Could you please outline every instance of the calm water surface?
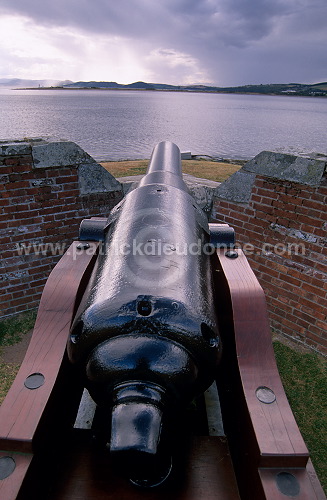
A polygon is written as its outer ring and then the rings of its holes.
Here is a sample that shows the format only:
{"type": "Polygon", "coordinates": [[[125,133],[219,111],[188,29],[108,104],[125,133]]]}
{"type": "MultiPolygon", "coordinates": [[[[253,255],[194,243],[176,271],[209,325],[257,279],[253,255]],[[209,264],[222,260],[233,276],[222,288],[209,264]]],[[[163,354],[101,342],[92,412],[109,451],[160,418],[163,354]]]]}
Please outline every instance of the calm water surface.
{"type": "Polygon", "coordinates": [[[303,97],[188,93],[139,91],[57,90],[28,91],[24,90],[0,90],[0,139],[10,139],[26,137],[51,136],[74,141],[97,160],[148,158],[155,144],[163,140],[170,140],[176,143],[182,151],[189,151],[197,155],[208,155],[219,158],[230,158],[249,159],[263,150],[286,152],[297,154],[319,153],[327,154],[327,99],[303,97]]]}

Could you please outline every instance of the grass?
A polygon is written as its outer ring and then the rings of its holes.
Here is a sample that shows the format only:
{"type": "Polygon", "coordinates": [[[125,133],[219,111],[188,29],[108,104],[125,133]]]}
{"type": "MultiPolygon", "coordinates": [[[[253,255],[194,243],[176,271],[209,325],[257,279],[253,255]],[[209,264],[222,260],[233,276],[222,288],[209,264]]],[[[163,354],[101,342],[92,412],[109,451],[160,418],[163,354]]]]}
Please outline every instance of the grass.
{"type": "MultiPolygon", "coordinates": [[[[273,343],[279,372],[289,401],[300,430],[310,452],[311,458],[323,488],[327,491],[327,466],[326,462],[327,450],[327,444],[326,440],[327,430],[327,361],[321,357],[311,352],[303,354],[294,350],[280,342],[276,341],[273,343]]],[[[17,342],[32,328],[35,321],[36,312],[28,312],[18,317],[0,322],[0,347],[11,345],[17,342]]],[[[13,381],[20,366],[0,362],[0,405],[3,400],[13,381]]]]}
{"type": "MultiPolygon", "coordinates": [[[[189,174],[198,177],[213,180],[221,183],[242,167],[233,163],[218,162],[206,160],[182,160],[182,167],[183,173],[189,174]]],[[[130,176],[141,175],[145,174],[149,161],[147,160],[137,160],[133,161],[104,162],[100,164],[103,166],[116,178],[130,176]]]]}
{"type": "MultiPolygon", "coordinates": [[[[0,322],[0,355],[1,353],[1,347],[9,346],[15,344],[21,340],[24,334],[31,330],[34,325],[36,317],[36,311],[29,311],[31,312],[24,313],[16,317],[7,319],[0,322]]],[[[0,363],[0,404],[2,403],[19,369],[19,364],[0,363]]]]}
{"type": "Polygon", "coordinates": [[[34,325],[36,317],[36,311],[29,311],[29,312],[21,314],[15,317],[4,320],[0,322],[0,346],[7,346],[12,345],[20,341],[23,335],[32,329],[34,325]]]}
{"type": "Polygon", "coordinates": [[[274,342],[274,349],[278,367],[285,391],[296,420],[310,453],[312,461],[324,489],[327,493],[327,442],[326,438],[327,432],[327,361],[321,357],[313,353],[304,353],[297,352],[279,342],[274,342]]]}
{"type": "Polygon", "coordinates": [[[15,378],[20,366],[17,364],[12,364],[0,363],[0,406],[3,401],[15,378]]]}

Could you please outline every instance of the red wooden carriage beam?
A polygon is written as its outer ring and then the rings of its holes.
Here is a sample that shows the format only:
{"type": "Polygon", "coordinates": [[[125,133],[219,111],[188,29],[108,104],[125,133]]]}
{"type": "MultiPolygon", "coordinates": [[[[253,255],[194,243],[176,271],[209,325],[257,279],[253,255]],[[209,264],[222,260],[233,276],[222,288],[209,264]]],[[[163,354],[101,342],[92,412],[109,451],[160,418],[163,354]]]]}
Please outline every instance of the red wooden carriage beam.
{"type": "Polygon", "coordinates": [[[322,500],[326,498],[309,459],[309,453],[301,435],[284,391],[275,360],[264,293],[243,252],[239,250],[225,251],[221,249],[217,251],[218,260],[215,274],[218,315],[221,319],[223,342],[225,346],[223,359],[217,380],[220,389],[223,411],[224,423],[233,457],[236,474],[242,498],[254,498],[258,500],[281,500],[287,498],[322,500]]]}
{"type": "Polygon", "coordinates": [[[69,367],[65,360],[66,345],[72,319],[81,289],[87,281],[95,261],[98,243],[88,242],[88,252],[84,250],[85,242],[74,242],[52,271],[46,283],[41,300],[32,338],[20,369],[4,401],[0,407],[0,500],[14,500],[19,493],[36,454],[52,444],[58,428],[62,429],[69,414],[69,406],[64,406],[67,397],[71,402],[74,394],[78,397],[78,386],[68,395],[73,379],[73,374],[67,374],[64,381],[63,376],[69,367]]]}

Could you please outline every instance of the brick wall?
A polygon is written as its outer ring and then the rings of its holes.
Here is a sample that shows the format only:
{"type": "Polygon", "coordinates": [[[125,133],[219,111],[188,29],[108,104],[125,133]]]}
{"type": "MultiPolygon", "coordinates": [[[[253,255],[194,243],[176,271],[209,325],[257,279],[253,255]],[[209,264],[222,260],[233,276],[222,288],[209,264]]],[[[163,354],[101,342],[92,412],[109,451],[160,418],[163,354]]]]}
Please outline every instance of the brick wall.
{"type": "Polygon", "coordinates": [[[241,180],[239,193],[234,194],[234,200],[227,200],[226,187],[222,196],[215,198],[212,220],[228,223],[235,228],[238,243],[243,249],[266,294],[271,325],[273,332],[289,336],[327,355],[326,321],[327,301],[327,264],[326,260],[327,250],[327,183],[325,167],[322,161],[317,177],[310,185],[285,179],[276,171],[277,178],[272,177],[273,172],[269,172],[269,176],[263,175],[246,166],[239,174],[241,180]],[[239,199],[243,188],[248,191],[247,199],[243,198],[239,199]],[[247,175],[249,182],[244,181],[247,175]]]}
{"type": "Polygon", "coordinates": [[[51,270],[72,241],[78,238],[79,225],[82,219],[93,216],[107,216],[110,210],[122,197],[121,185],[104,170],[106,182],[106,192],[95,192],[99,187],[81,175],[81,170],[96,168],[105,170],[73,143],[45,143],[41,140],[29,143],[0,144],[0,177],[1,189],[0,208],[1,212],[0,233],[1,252],[0,285],[1,300],[0,318],[37,307],[46,280],[51,270]],[[63,156],[62,149],[67,151],[63,156]],[[108,186],[112,180],[112,187],[108,186]]]}
{"type": "MultiPolygon", "coordinates": [[[[262,153],[217,188],[213,199],[212,220],[228,223],[235,228],[238,243],[242,246],[266,294],[272,330],[291,337],[323,353],[327,353],[326,329],[327,289],[326,239],[327,221],[327,192],[326,165],[325,161],[303,160],[296,157],[271,153],[262,153]]],[[[90,157],[73,143],[52,143],[37,140],[26,143],[0,143],[1,220],[0,225],[0,238],[2,257],[0,271],[0,285],[1,297],[0,318],[37,307],[46,280],[51,270],[71,241],[78,238],[78,228],[82,219],[94,216],[107,216],[110,210],[122,197],[121,185],[90,157]]]]}

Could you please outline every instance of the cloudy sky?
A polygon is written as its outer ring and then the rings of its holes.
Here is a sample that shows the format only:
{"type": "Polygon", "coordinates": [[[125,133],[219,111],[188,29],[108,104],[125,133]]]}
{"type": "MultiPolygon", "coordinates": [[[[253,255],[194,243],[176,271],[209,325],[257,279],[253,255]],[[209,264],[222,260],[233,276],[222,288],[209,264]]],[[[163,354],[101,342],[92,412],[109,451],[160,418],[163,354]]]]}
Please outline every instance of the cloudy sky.
{"type": "Polygon", "coordinates": [[[315,83],[327,80],[327,0],[0,0],[0,78],[55,79],[116,81],[120,83],[129,83],[140,80],[149,82],[178,84],[201,83],[211,83],[222,86],[262,83],[315,83]]]}

